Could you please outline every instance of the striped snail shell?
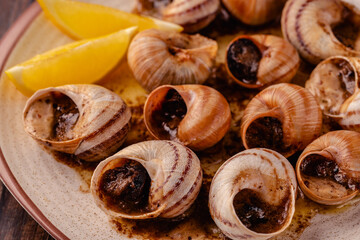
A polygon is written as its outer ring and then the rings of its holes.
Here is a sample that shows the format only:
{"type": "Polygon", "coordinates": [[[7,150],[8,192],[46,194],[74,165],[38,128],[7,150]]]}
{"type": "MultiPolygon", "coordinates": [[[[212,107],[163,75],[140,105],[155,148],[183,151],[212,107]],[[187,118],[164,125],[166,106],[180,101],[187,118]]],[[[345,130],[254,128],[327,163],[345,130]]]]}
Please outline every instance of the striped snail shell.
{"type": "Polygon", "coordinates": [[[89,84],[81,84],[77,85],[67,85],[43,89],[36,92],[29,98],[24,109],[23,117],[24,127],[27,133],[36,140],[50,149],[75,155],[81,159],[88,161],[97,161],[103,159],[116,152],[124,141],[129,130],[129,124],[131,117],[131,112],[122,99],[115,93],[103,87],[89,84]]]}
{"type": "Polygon", "coordinates": [[[295,204],[297,185],[295,173],[293,168],[286,158],[274,151],[267,149],[256,148],[243,151],[235,155],[229,159],[219,168],[214,177],[211,184],[209,196],[209,206],[211,215],[217,225],[226,236],[232,239],[267,239],[280,233],[286,229],[290,224],[295,211],[295,204]]]}
{"type": "MultiPolygon", "coordinates": [[[[357,0],[346,0],[346,4],[339,0],[288,0],[284,8],[282,14],[281,25],[284,38],[292,44],[299,52],[302,57],[312,64],[316,64],[329,57],[339,55],[351,57],[360,56],[360,34],[358,34],[355,41],[349,44],[345,44],[339,40],[333,31],[332,27],[337,25],[344,21],[349,13],[355,15],[353,19],[356,22],[348,23],[359,27],[359,23],[357,19],[360,15],[360,5],[357,0]],[[346,8],[350,2],[353,3],[351,8],[346,8]]],[[[344,31],[343,27],[338,31],[344,31]]]]}
{"type": "Polygon", "coordinates": [[[164,85],[159,87],[150,93],[145,103],[144,110],[144,121],[147,128],[152,135],[158,139],[177,141],[194,150],[203,150],[212,146],[221,140],[230,128],[231,114],[229,105],[224,96],[216,90],[210,87],[202,85],[191,84],[187,85],[164,85]]]}
{"type": "Polygon", "coordinates": [[[184,32],[195,32],[205,27],[211,23],[215,18],[220,6],[220,0],[174,0],[167,6],[162,10],[162,16],[163,20],[178,24],[184,27],[184,32]]]}
{"type": "Polygon", "coordinates": [[[342,128],[355,131],[360,132],[360,58],[354,57],[335,56],[327,59],[318,64],[311,74],[305,85],[305,86],[314,96],[324,114],[336,120],[340,124],[342,128]]]}
{"type": "Polygon", "coordinates": [[[279,37],[271,35],[257,34],[259,35],[241,35],[232,40],[228,46],[226,57],[226,68],[229,75],[239,84],[247,88],[262,88],[271,85],[284,82],[290,82],[295,75],[300,65],[300,60],[296,49],[287,41],[279,37]]]}
{"type": "Polygon", "coordinates": [[[284,5],[287,0],[221,0],[230,13],[235,17],[244,23],[250,25],[260,25],[268,22],[274,19],[279,16],[284,5]]]}
{"type": "Polygon", "coordinates": [[[306,196],[317,203],[328,205],[336,205],[345,203],[353,198],[359,193],[360,185],[360,133],[346,130],[340,130],[327,133],[320,137],[307,146],[297,161],[296,170],[297,177],[300,187],[306,196]]]}
{"type": "Polygon", "coordinates": [[[201,34],[191,35],[175,32],[164,31],[155,29],[150,29],[141,32],[135,36],[128,49],[128,64],[133,73],[136,80],[146,89],[150,91],[154,90],[158,86],[169,84],[173,85],[188,84],[201,84],[207,80],[211,73],[213,65],[214,65],[218,47],[217,42],[213,40],[200,35],[201,34]]]}
{"type": "Polygon", "coordinates": [[[192,204],[198,195],[202,182],[202,171],[198,157],[188,148],[178,143],[170,141],[155,140],[137,143],[123,149],[114,155],[101,162],[94,171],[91,183],[91,191],[96,203],[104,212],[113,217],[117,218],[119,217],[131,219],[166,218],[174,218],[184,213],[192,204]]]}
{"type": "Polygon", "coordinates": [[[322,126],[322,115],[321,110],[313,95],[306,89],[297,85],[286,83],[281,83],[265,88],[250,101],[245,110],[242,120],[240,132],[243,143],[246,149],[258,147],[269,148],[274,150],[282,154],[286,157],[290,156],[299,150],[303,149],[312,141],[320,135],[322,126]]]}

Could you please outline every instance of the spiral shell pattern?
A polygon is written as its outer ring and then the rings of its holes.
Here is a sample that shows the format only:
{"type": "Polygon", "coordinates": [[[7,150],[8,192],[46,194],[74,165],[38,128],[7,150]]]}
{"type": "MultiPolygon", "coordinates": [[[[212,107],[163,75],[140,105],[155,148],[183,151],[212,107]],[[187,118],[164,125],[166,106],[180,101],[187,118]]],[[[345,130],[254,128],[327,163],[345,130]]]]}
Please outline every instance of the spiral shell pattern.
{"type": "Polygon", "coordinates": [[[282,232],[290,225],[295,209],[295,203],[297,184],[294,170],[290,163],[280,154],[274,151],[267,149],[250,149],[239,153],[229,159],[219,168],[214,177],[211,184],[209,196],[209,206],[211,215],[217,225],[225,235],[233,239],[267,239],[282,232]],[[237,194],[245,190],[251,190],[257,193],[266,204],[273,205],[281,205],[285,203],[286,207],[282,210],[284,218],[281,222],[281,226],[269,226],[272,231],[265,233],[256,232],[246,227],[240,218],[243,217],[238,215],[233,202],[237,194]]]}
{"type": "Polygon", "coordinates": [[[150,91],[161,85],[170,84],[174,85],[185,84],[202,84],[209,76],[216,57],[218,47],[216,41],[209,39],[198,34],[194,35],[190,35],[174,32],[170,32],[152,29],[138,33],[129,46],[128,55],[128,63],[133,73],[136,80],[146,89],[150,91]]]}
{"type": "Polygon", "coordinates": [[[168,141],[153,140],[135,144],[125,148],[100,163],[95,170],[91,182],[91,191],[97,205],[106,213],[113,217],[119,217],[133,219],[143,219],[159,217],[164,218],[173,218],[182,214],[189,208],[196,198],[200,189],[202,182],[202,171],[198,157],[188,148],[176,142],[168,141]],[[149,211],[142,212],[138,214],[129,214],[111,209],[103,200],[103,196],[100,191],[100,184],[102,175],[108,170],[121,166],[125,160],[130,160],[138,162],[145,168],[151,179],[151,185],[149,190],[148,207],[149,211]]]}
{"type": "MultiPolygon", "coordinates": [[[[228,73],[236,82],[245,87],[250,88],[260,88],[279,83],[290,82],[297,72],[300,65],[300,59],[296,50],[290,43],[279,37],[271,35],[258,34],[256,35],[241,35],[232,40],[227,49],[226,68],[228,73]],[[261,54],[261,58],[258,63],[258,68],[256,74],[256,81],[252,83],[245,82],[234,75],[229,65],[231,60],[230,56],[236,52],[237,45],[237,41],[241,40],[248,39],[257,47],[261,54]]],[[[248,54],[246,50],[243,54],[248,54]]],[[[235,53],[235,59],[237,57],[235,53]]]]}
{"type": "MultiPolygon", "coordinates": [[[[338,0],[288,0],[283,10],[281,22],[281,25],[284,38],[290,42],[299,52],[301,56],[311,63],[316,64],[322,60],[331,56],[341,55],[351,57],[360,56],[360,44],[356,43],[353,49],[346,46],[336,38],[331,27],[341,23],[344,19],[344,13],[346,12],[344,4],[338,0]]],[[[360,36],[358,36],[356,42],[360,42],[360,36]]]]}
{"type": "Polygon", "coordinates": [[[230,107],[223,95],[213,88],[202,85],[179,85],[175,86],[165,85],[154,90],[148,97],[144,107],[144,121],[147,128],[152,135],[158,139],[172,140],[177,141],[194,150],[202,150],[212,146],[222,139],[230,127],[231,117],[230,107]],[[156,119],[159,110],[170,90],[175,90],[182,98],[186,106],[186,113],[174,130],[172,130],[177,132],[173,134],[162,134],[162,128],[156,119]]]}
{"type": "Polygon", "coordinates": [[[163,9],[162,14],[162,18],[166,21],[172,22],[180,25],[184,27],[184,32],[195,32],[205,27],[212,22],[215,18],[220,6],[220,0],[174,0],[167,6],[163,9]]]}
{"type": "Polygon", "coordinates": [[[344,129],[352,130],[360,132],[360,58],[354,57],[335,56],[327,59],[318,64],[311,74],[305,85],[306,88],[314,95],[316,100],[319,104],[324,114],[335,119],[341,126],[344,129]]]}
{"type": "Polygon", "coordinates": [[[346,130],[335,131],[330,132],[320,137],[307,146],[297,161],[296,170],[297,178],[300,186],[305,195],[314,201],[322,204],[331,205],[336,205],[345,203],[354,197],[359,193],[360,173],[360,151],[359,147],[360,139],[360,133],[346,130]]]}
{"type": "MultiPolygon", "coordinates": [[[[315,99],[309,91],[297,85],[286,83],[282,83],[268,87],[255,96],[248,105],[245,110],[241,125],[241,137],[244,145],[248,150],[252,137],[248,135],[251,128],[261,133],[261,139],[265,137],[262,129],[270,129],[272,124],[278,124],[282,127],[274,128],[272,132],[267,135],[272,142],[275,136],[282,132],[282,136],[274,142],[275,146],[279,146],[280,149],[275,149],[286,157],[290,156],[297,151],[303,149],[312,141],[320,135],[322,124],[322,115],[321,110],[315,99]],[[265,122],[257,125],[256,121],[271,118],[269,123],[265,122]]],[[[269,147],[267,146],[259,146],[257,141],[251,145],[257,145],[251,147],[269,147]]]]}
{"type": "MultiPolygon", "coordinates": [[[[23,120],[25,130],[37,141],[53,150],[73,154],[82,159],[88,161],[97,161],[103,159],[116,152],[124,141],[130,128],[129,123],[131,118],[131,114],[129,109],[124,102],[118,95],[103,87],[89,84],[81,84],[77,85],[67,85],[39,90],[32,95],[28,100],[24,109],[23,120]],[[62,115],[68,118],[66,121],[71,121],[72,126],[67,128],[64,134],[67,135],[65,139],[52,139],[55,118],[53,104],[58,104],[49,99],[52,95],[62,95],[70,99],[75,105],[78,110],[78,118],[72,118],[73,113],[62,115]]],[[[60,121],[59,124],[65,124],[60,121]]]]}

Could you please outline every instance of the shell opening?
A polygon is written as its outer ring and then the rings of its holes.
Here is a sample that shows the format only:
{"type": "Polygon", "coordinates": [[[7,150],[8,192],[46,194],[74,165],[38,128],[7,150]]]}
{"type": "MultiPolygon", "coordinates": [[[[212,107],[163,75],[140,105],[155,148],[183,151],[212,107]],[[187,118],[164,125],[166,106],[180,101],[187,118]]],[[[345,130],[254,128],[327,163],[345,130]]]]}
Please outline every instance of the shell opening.
{"type": "Polygon", "coordinates": [[[289,190],[282,200],[281,200],[279,205],[274,205],[270,204],[263,200],[259,193],[251,189],[244,189],[235,195],[233,202],[234,208],[236,213],[238,217],[245,226],[249,229],[255,232],[260,233],[271,233],[279,231],[282,228],[288,217],[288,210],[290,206],[290,194],[289,190]]]}
{"type": "Polygon", "coordinates": [[[30,106],[27,114],[25,117],[25,121],[33,121],[32,127],[33,126],[35,132],[41,137],[48,140],[59,141],[63,141],[70,140],[74,138],[72,131],[78,120],[79,116],[79,112],[78,108],[74,102],[67,96],[59,92],[50,92],[50,93],[41,98],[36,101],[30,106]]]}
{"type": "Polygon", "coordinates": [[[356,16],[356,14],[350,10],[346,8],[344,8],[343,15],[343,21],[333,26],[332,25],[332,30],[335,37],[345,46],[352,49],[356,49],[358,44],[357,42],[359,39],[360,32],[359,28],[360,24],[359,16],[356,16]]]}
{"type": "Polygon", "coordinates": [[[339,114],[341,106],[345,101],[347,99],[354,93],[356,88],[360,87],[360,86],[356,86],[355,75],[354,69],[349,62],[344,59],[340,58],[333,58],[327,62],[319,65],[315,71],[313,83],[307,83],[309,86],[314,83],[316,84],[310,87],[316,87],[316,89],[310,89],[311,93],[315,91],[319,94],[314,94],[319,104],[323,110],[325,114],[335,115],[339,114]]]}
{"type": "Polygon", "coordinates": [[[278,119],[273,117],[262,117],[264,118],[259,118],[252,122],[249,126],[246,131],[245,140],[248,148],[256,148],[258,147],[271,149],[276,151],[280,153],[285,153],[291,151],[291,146],[286,146],[283,140],[284,134],[282,126],[282,122],[278,119]]]}
{"type": "Polygon", "coordinates": [[[99,186],[100,192],[99,197],[106,205],[110,209],[114,211],[124,213],[130,215],[137,215],[150,212],[149,205],[149,194],[151,183],[151,179],[145,168],[139,163],[132,160],[124,159],[123,164],[114,168],[106,170],[102,176],[99,186]]]}
{"type": "Polygon", "coordinates": [[[226,59],[227,57],[227,67],[230,72],[237,80],[242,82],[246,84],[257,84],[257,74],[259,66],[259,63],[262,57],[262,54],[258,47],[254,43],[254,42],[249,39],[245,38],[240,38],[235,41],[230,45],[228,49],[226,59]]]}
{"type": "Polygon", "coordinates": [[[302,161],[300,166],[301,176],[304,183],[307,188],[314,194],[319,197],[327,199],[335,199],[345,197],[360,188],[360,183],[346,175],[334,160],[317,154],[310,154],[302,161]]]}
{"type": "Polygon", "coordinates": [[[160,104],[157,105],[157,109],[151,112],[150,123],[153,127],[153,131],[156,131],[156,135],[161,139],[166,139],[173,140],[177,139],[177,128],[182,120],[185,116],[187,112],[187,108],[183,98],[181,96],[177,91],[173,89],[169,89],[169,91],[165,94],[164,98],[160,100],[160,104]]]}

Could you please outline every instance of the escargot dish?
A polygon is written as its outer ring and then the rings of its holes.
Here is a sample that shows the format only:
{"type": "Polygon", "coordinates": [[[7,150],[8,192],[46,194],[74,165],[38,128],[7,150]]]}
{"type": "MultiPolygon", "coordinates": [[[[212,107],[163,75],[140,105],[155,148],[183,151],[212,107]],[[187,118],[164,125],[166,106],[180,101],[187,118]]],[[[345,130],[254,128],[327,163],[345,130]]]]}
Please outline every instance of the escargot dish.
{"type": "Polygon", "coordinates": [[[76,155],[78,158],[89,161],[95,161],[103,159],[116,152],[123,142],[129,130],[129,123],[131,116],[130,110],[118,95],[103,87],[95,85],[85,84],[69,85],[49,88],[37,91],[27,102],[24,111],[23,116],[24,128],[35,140],[53,150],[76,155]]]}
{"type": "Polygon", "coordinates": [[[150,91],[161,85],[170,84],[174,85],[187,84],[202,84],[209,76],[216,57],[218,47],[216,41],[209,39],[198,34],[194,35],[190,35],[174,32],[170,32],[152,29],[138,33],[131,43],[128,50],[128,62],[136,80],[146,89],[150,91]]]}
{"type": "Polygon", "coordinates": [[[299,67],[300,61],[296,50],[293,46],[283,39],[279,37],[270,35],[241,35],[233,40],[228,47],[226,55],[226,68],[228,73],[236,82],[245,87],[250,88],[256,88],[265,87],[269,85],[284,82],[290,82],[295,75],[299,67]]]}
{"type": "Polygon", "coordinates": [[[219,168],[214,177],[211,184],[209,196],[209,206],[211,215],[217,225],[225,235],[233,239],[267,239],[280,233],[286,229],[290,224],[295,210],[295,202],[297,186],[295,173],[293,168],[286,158],[271,149],[254,149],[246,150],[237,154],[229,159],[219,168]]]}
{"type": "Polygon", "coordinates": [[[253,25],[258,25],[263,24],[272,20],[279,16],[284,5],[287,0],[221,0],[231,14],[241,21],[246,24],[253,25]]]}
{"type": "Polygon", "coordinates": [[[223,95],[213,88],[201,85],[179,85],[175,86],[165,85],[154,90],[148,97],[144,107],[144,120],[147,128],[152,135],[157,138],[177,141],[195,150],[202,150],[212,146],[222,139],[230,127],[231,115],[229,106],[223,95]]]}
{"type": "Polygon", "coordinates": [[[331,56],[339,55],[352,57],[355,56],[360,56],[360,33],[359,29],[360,23],[360,12],[359,4],[356,5],[356,0],[346,0],[346,4],[339,0],[288,0],[284,8],[282,15],[281,24],[283,35],[299,52],[301,56],[311,63],[316,64],[322,60],[331,56]]]}
{"type": "Polygon", "coordinates": [[[297,151],[303,149],[312,141],[320,135],[322,124],[322,115],[321,110],[315,99],[309,91],[297,85],[286,83],[282,83],[268,87],[255,96],[249,103],[245,110],[241,125],[241,137],[245,148],[263,147],[275,150],[282,154],[286,157],[290,156],[297,151]]]}
{"type": "Polygon", "coordinates": [[[307,146],[299,158],[296,167],[296,172],[299,185],[306,196],[312,200],[321,204],[332,205],[342,204],[348,201],[354,197],[359,193],[360,185],[360,150],[359,146],[360,140],[360,133],[346,130],[340,130],[327,133],[320,137],[307,146]]]}
{"type": "Polygon", "coordinates": [[[323,61],[314,69],[305,85],[308,90],[314,95],[322,110],[325,115],[333,118],[340,124],[342,128],[360,132],[360,84],[359,80],[360,76],[360,58],[354,57],[350,57],[335,56],[327,59],[323,61]]]}
{"type": "Polygon", "coordinates": [[[197,196],[201,186],[202,180],[202,171],[199,160],[195,154],[189,149],[178,143],[169,141],[152,140],[135,144],[125,148],[100,163],[95,170],[91,182],[91,191],[97,205],[110,216],[118,218],[119,217],[131,219],[166,218],[173,218],[185,213],[197,196]]]}

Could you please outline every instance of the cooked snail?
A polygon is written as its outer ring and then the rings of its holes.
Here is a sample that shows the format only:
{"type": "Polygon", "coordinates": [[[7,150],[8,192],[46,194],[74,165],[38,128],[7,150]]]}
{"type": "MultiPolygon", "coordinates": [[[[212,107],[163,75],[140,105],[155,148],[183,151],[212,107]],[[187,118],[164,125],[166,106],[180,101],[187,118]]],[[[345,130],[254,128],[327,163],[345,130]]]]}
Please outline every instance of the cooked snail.
{"type": "Polygon", "coordinates": [[[287,0],[221,0],[230,13],[235,17],[244,23],[250,25],[258,25],[263,24],[272,20],[279,16],[284,5],[287,0]]]}
{"type": "Polygon", "coordinates": [[[162,10],[162,18],[166,21],[172,22],[181,25],[184,29],[185,32],[195,32],[205,27],[214,20],[220,6],[220,0],[174,0],[162,10]]]}
{"type": "Polygon", "coordinates": [[[286,229],[290,224],[295,211],[295,202],[297,185],[295,173],[293,168],[286,158],[274,151],[267,149],[250,149],[239,153],[229,159],[219,168],[214,177],[211,184],[209,196],[209,206],[211,215],[217,225],[225,235],[233,239],[267,239],[280,233],[286,229]]]}
{"type": "Polygon", "coordinates": [[[314,69],[305,85],[308,90],[314,95],[322,110],[325,115],[334,118],[343,128],[360,132],[360,83],[359,79],[360,75],[360,58],[353,57],[351,58],[339,56],[331,57],[323,61],[314,69]]]}
{"type": "Polygon", "coordinates": [[[360,26],[360,9],[355,9],[360,5],[354,0],[346,0],[348,7],[350,2],[354,3],[353,8],[347,8],[343,2],[339,0],[315,0],[311,1],[305,0],[288,0],[284,8],[282,15],[281,24],[283,35],[299,52],[301,56],[311,63],[316,64],[322,60],[331,56],[341,55],[344,56],[360,56],[360,31],[358,30],[360,26]],[[342,37],[341,35],[348,32],[347,36],[342,37]]]}
{"type": "Polygon", "coordinates": [[[250,101],[245,110],[241,125],[241,138],[246,149],[250,148],[261,147],[272,149],[288,157],[295,153],[296,151],[304,149],[308,144],[320,135],[322,126],[322,115],[321,110],[315,99],[309,91],[297,85],[286,83],[276,84],[265,89],[258,94],[250,101]]]}
{"type": "Polygon", "coordinates": [[[144,110],[144,121],[147,128],[152,135],[158,139],[164,139],[177,141],[195,150],[202,150],[212,146],[222,139],[230,127],[231,115],[229,105],[224,97],[219,92],[212,88],[202,85],[178,85],[176,86],[166,85],[157,88],[149,95],[145,103],[144,110]]]}
{"type": "Polygon", "coordinates": [[[299,185],[305,195],[314,201],[322,204],[331,205],[343,204],[353,198],[359,193],[360,185],[360,133],[345,130],[341,130],[328,133],[320,137],[307,146],[299,158],[296,167],[296,172],[299,185]]]}
{"type": "Polygon", "coordinates": [[[141,32],[134,38],[129,47],[128,52],[128,63],[137,81],[145,88],[150,91],[161,85],[170,84],[174,85],[185,84],[202,84],[209,76],[216,57],[218,47],[216,41],[207,38],[200,35],[190,35],[173,32],[169,32],[153,29],[149,29],[141,32]]]}
{"type": "Polygon", "coordinates": [[[290,82],[295,75],[299,67],[300,61],[296,50],[293,46],[283,39],[279,37],[270,35],[243,35],[236,38],[229,44],[226,55],[226,68],[228,73],[236,82],[245,87],[250,88],[258,88],[267,86],[273,84],[284,82],[290,82]]]}
{"type": "Polygon", "coordinates": [[[88,161],[95,161],[103,159],[116,152],[125,139],[129,129],[129,123],[131,116],[130,110],[118,95],[103,87],[87,84],[80,84],[78,85],[68,85],[43,89],[36,92],[28,100],[24,109],[23,120],[25,129],[35,140],[53,150],[67,153],[74,154],[81,159],[88,161]]]}
{"type": "Polygon", "coordinates": [[[155,140],[138,143],[125,148],[114,155],[101,162],[94,171],[91,182],[91,191],[96,203],[101,209],[112,217],[118,218],[141,219],[145,219],[158,217],[165,218],[173,218],[182,214],[189,208],[196,198],[200,189],[202,181],[202,171],[199,159],[191,150],[176,142],[155,140]]]}

